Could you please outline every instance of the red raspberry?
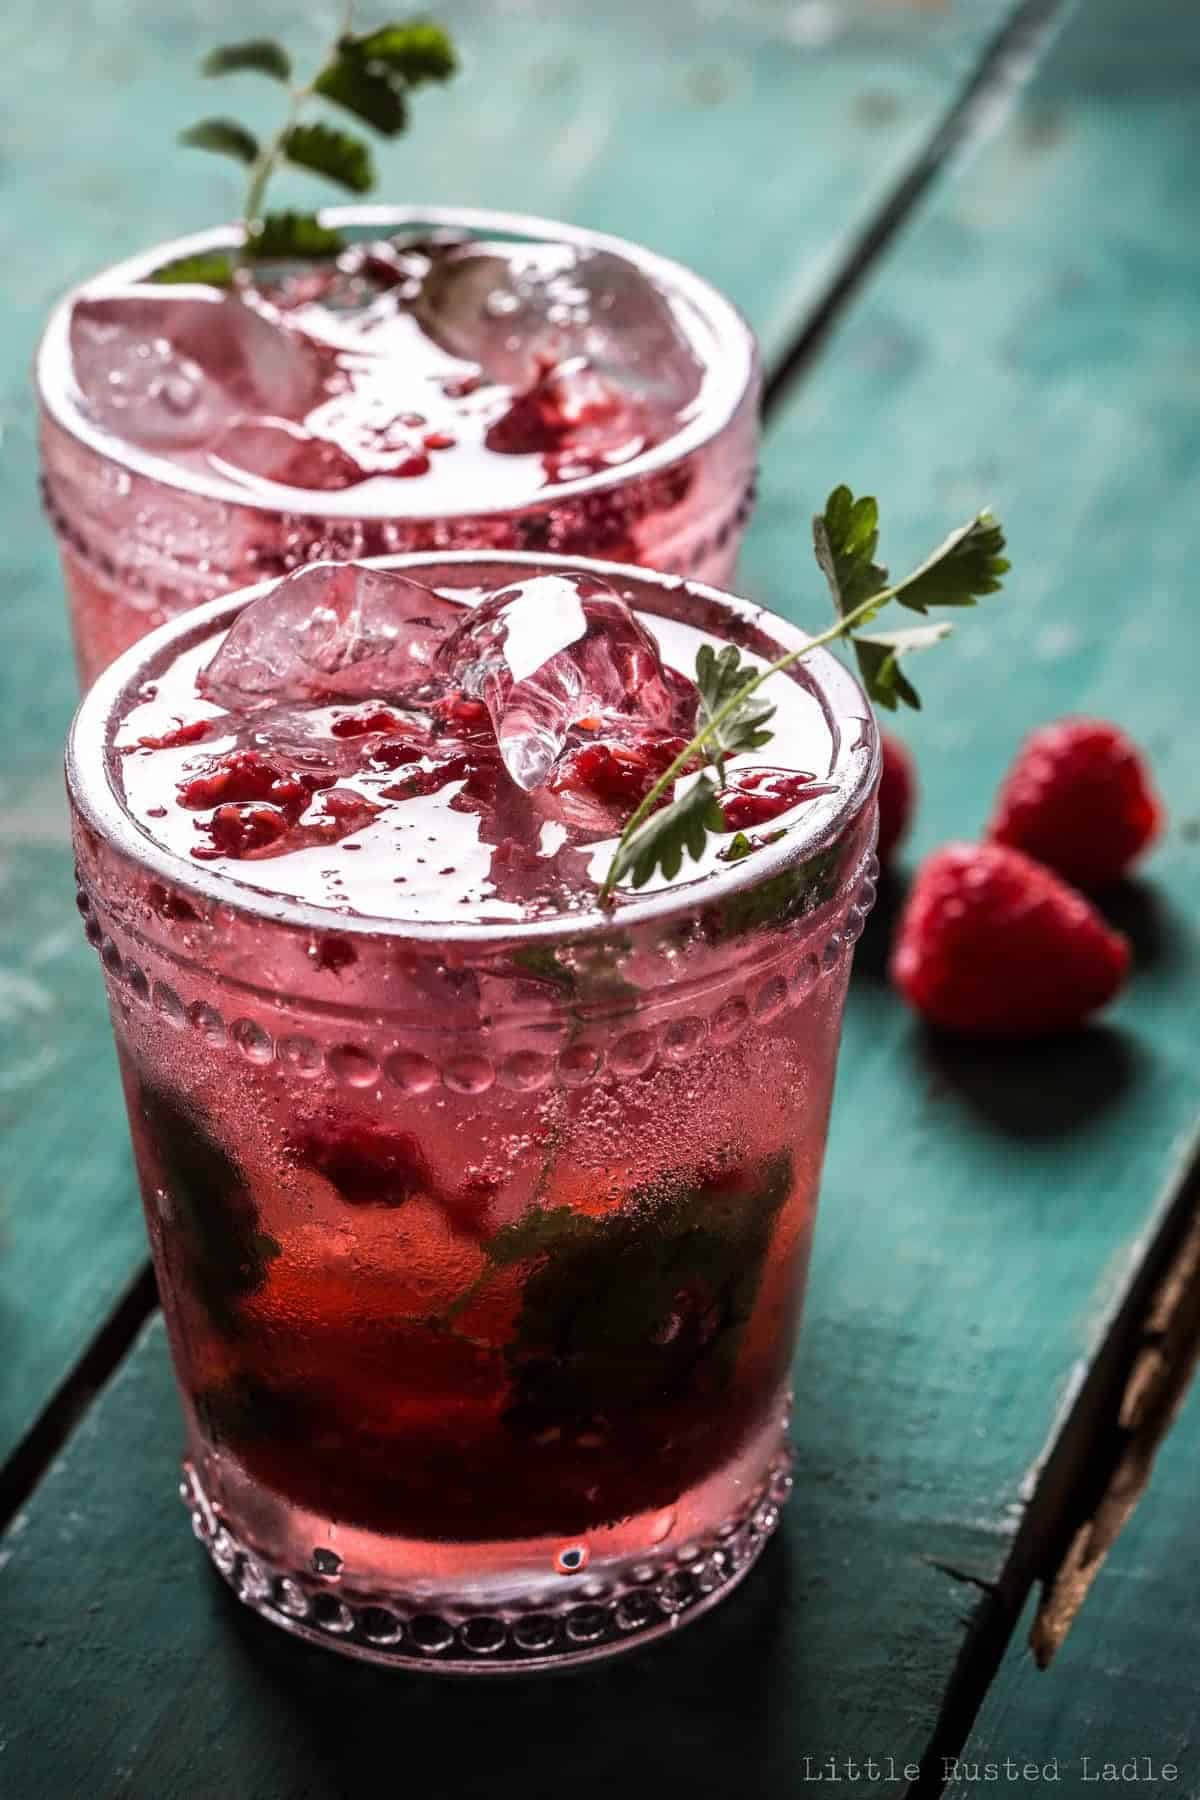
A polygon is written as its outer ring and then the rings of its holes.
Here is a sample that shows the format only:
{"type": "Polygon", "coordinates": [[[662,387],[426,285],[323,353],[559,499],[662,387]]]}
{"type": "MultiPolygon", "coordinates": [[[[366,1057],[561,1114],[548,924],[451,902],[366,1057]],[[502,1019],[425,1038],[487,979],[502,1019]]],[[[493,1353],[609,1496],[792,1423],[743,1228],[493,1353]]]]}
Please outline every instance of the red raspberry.
{"type": "Polygon", "coordinates": [[[300,1159],[333,1183],[346,1203],[353,1206],[397,1207],[419,1192],[431,1196],[435,1186],[432,1172],[418,1141],[412,1134],[368,1122],[334,1117],[321,1120],[292,1146],[300,1159]]]}
{"type": "Polygon", "coordinates": [[[816,783],[815,777],[810,773],[769,768],[734,771],[727,787],[718,794],[718,801],[730,831],[744,831],[769,822],[803,801],[831,791],[828,785],[816,783]]]}
{"type": "Polygon", "coordinates": [[[949,844],[925,861],[918,873],[899,927],[891,961],[892,981],[905,998],[933,1024],[980,1036],[1029,1037],[1070,1029],[1111,999],[1122,986],[1129,967],[1129,947],[1081,895],[1028,856],[1001,845],[949,844]]]}
{"type": "Polygon", "coordinates": [[[387,707],[370,706],[357,712],[340,715],[331,723],[330,732],[334,737],[345,739],[376,733],[387,733],[395,730],[400,722],[387,707]]]}
{"type": "MultiPolygon", "coordinates": [[[[274,845],[289,828],[290,821],[287,815],[276,806],[264,803],[243,802],[224,804],[218,807],[207,827],[213,849],[220,854],[236,858],[247,858],[274,845]]],[[[208,846],[198,846],[196,853],[208,846]]]]}
{"type": "Polygon", "coordinates": [[[210,735],[214,721],[206,718],[185,722],[178,718],[174,729],[160,735],[147,735],[139,737],[137,746],[148,749],[159,749],[181,747],[202,741],[210,735]]]}
{"type": "Polygon", "coordinates": [[[1084,888],[1099,888],[1118,879],[1159,832],[1163,813],[1143,757],[1124,733],[1109,723],[1083,718],[1067,718],[1038,729],[1026,739],[1001,788],[988,836],[991,841],[1020,849],[1084,888]]]}
{"type": "Polygon", "coordinates": [[[878,858],[885,867],[909,830],[916,794],[915,766],[907,748],[888,732],[881,732],[882,764],[879,792],[879,819],[878,858]]]}

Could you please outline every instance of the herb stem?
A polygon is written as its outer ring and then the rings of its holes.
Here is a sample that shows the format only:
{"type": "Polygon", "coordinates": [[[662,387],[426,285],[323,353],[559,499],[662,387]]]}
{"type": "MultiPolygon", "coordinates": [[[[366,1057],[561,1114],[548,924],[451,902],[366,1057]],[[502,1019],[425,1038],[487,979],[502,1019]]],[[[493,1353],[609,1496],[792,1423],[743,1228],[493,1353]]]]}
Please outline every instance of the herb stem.
{"type": "Polygon", "coordinates": [[[609,904],[621,869],[622,855],[630,840],[693,758],[711,742],[723,723],[773,675],[785,670],[815,650],[851,634],[855,626],[872,616],[898,593],[904,582],[876,592],[803,645],[779,658],[734,692],[676,757],[645,795],[628,820],[622,832],[598,896],[600,905],[609,904]]]}
{"type": "MultiPolygon", "coordinates": [[[[288,112],[282,125],[264,147],[252,168],[243,209],[243,235],[236,259],[240,267],[246,265],[248,248],[256,224],[260,222],[263,199],[267,185],[281,158],[290,132],[297,123],[303,106],[313,95],[325,63],[323,58],[322,63],[305,84],[291,86],[288,112]]],[[[353,18],[354,0],[343,0],[338,38],[349,35],[353,18]]]]}

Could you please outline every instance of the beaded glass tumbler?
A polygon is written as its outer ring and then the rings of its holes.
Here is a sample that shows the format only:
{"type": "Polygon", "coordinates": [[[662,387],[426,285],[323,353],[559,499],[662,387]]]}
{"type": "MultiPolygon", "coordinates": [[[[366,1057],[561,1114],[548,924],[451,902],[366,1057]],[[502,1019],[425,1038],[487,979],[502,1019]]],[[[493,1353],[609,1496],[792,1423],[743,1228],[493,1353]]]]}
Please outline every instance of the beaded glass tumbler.
{"type": "Polygon", "coordinates": [[[614,467],[546,483],[526,505],[484,511],[467,478],[457,507],[422,499],[420,481],[392,483],[379,507],[366,509],[357,489],[312,493],[310,504],[258,502],[247,486],[212,469],[202,473],[115,438],[90,419],[71,376],[70,305],[81,295],[141,280],[174,259],[226,247],[236,240],[228,227],[156,247],[106,272],[65,298],[50,318],[37,358],[44,501],[59,544],[80,676],[85,686],[116,655],[156,626],[201,602],[318,559],[351,560],[393,553],[485,549],[580,554],[728,584],[751,506],[758,440],[759,361],[753,334],[733,305],[690,270],[620,239],[529,217],[477,210],[365,206],[330,209],[321,216],[353,243],[399,234],[408,240],[452,236],[522,245],[557,245],[619,258],[683,310],[706,378],[701,397],[667,438],[614,467]]]}
{"type": "MultiPolygon", "coordinates": [[[[873,897],[878,735],[858,684],[824,651],[792,669],[823,715],[831,748],[825,790],[782,839],[704,879],[622,901],[615,913],[450,927],[345,916],[257,891],[154,845],[122,808],[113,731],[143,684],[237,615],[244,593],[174,620],[115,662],[82,704],[67,753],[83,920],[104,967],[155,1263],[187,1425],[184,1497],[212,1561],[246,1603],[284,1628],[363,1659],[461,1672],[548,1667],[599,1657],[669,1632],[714,1604],[756,1561],[790,1487],[785,1431],[791,1362],[813,1222],[851,951],[873,897]],[[337,1121],[339,1144],[371,1148],[380,1196],[357,1187],[353,1169],[307,1168],[301,1149],[314,1118],[337,1121]],[[454,1210],[484,1165],[492,1172],[488,1214],[510,1222],[489,1244],[453,1229],[454,1210]]],[[[709,588],[603,564],[468,555],[387,560],[440,588],[491,588],[541,569],[588,568],[616,582],[644,617],[678,618],[770,658],[804,641],[791,625],[709,588]]]]}

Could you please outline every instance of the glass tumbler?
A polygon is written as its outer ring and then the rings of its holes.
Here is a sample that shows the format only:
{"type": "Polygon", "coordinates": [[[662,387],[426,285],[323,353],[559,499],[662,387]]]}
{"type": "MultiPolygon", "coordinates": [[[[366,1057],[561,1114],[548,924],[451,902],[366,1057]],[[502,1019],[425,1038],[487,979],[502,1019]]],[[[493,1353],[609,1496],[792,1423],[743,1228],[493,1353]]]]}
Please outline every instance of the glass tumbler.
{"type": "Polygon", "coordinates": [[[70,308],[77,298],[139,280],[177,258],[226,247],[237,240],[228,227],[157,246],[92,279],[63,300],[50,317],[36,360],[44,501],[60,548],[77,658],[84,686],[118,653],[170,617],[233,589],[320,559],[350,560],[397,552],[489,549],[579,554],[648,566],[721,584],[729,582],[752,501],[758,438],[759,362],[753,333],[737,310],[694,272],[638,246],[605,235],[530,217],[465,209],[361,206],[328,210],[321,217],[353,243],[396,233],[416,240],[444,234],[518,244],[557,244],[621,257],[687,311],[706,378],[702,394],[678,430],[658,444],[611,468],[544,485],[526,506],[486,511],[466,485],[455,510],[431,510],[418,482],[401,483],[412,511],[369,509],[356,488],[314,493],[299,511],[256,498],[245,483],[211,469],[202,473],[106,433],[87,415],[72,377],[69,347],[70,308]]]}
{"type": "MultiPolygon", "coordinates": [[[[555,1667],[636,1646],[702,1614],[747,1573],[775,1526],[789,1487],[789,1378],[813,1224],[851,952],[873,897],[878,735],[852,675],[824,651],[791,669],[830,744],[824,789],[780,840],[711,876],[622,900],[615,912],[452,926],[341,914],[260,891],[156,845],[123,809],[114,732],[145,683],[231,622],[258,587],[188,612],[131,648],[101,676],[77,714],[67,753],[82,917],[106,980],[153,1254],[186,1423],[185,1494],[195,1529],[219,1571],[248,1605],[288,1630],[359,1658],[459,1672],[555,1667]]],[[[708,587],[584,560],[464,554],[385,559],[444,591],[491,589],[538,570],[585,569],[613,581],[647,620],[679,619],[771,659],[804,641],[794,626],[708,587]]]]}

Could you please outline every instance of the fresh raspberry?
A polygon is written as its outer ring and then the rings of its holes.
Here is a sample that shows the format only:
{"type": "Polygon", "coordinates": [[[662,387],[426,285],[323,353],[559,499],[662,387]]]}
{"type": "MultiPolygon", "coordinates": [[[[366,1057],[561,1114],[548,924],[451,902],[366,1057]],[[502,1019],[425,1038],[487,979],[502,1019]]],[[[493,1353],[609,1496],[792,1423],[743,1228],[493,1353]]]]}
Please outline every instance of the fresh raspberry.
{"type": "Polygon", "coordinates": [[[1026,739],[1001,788],[988,835],[991,841],[1020,849],[1083,888],[1099,888],[1119,878],[1159,832],[1163,813],[1143,757],[1125,734],[1112,724],[1085,718],[1067,718],[1038,729],[1026,739]]]}
{"type": "Polygon", "coordinates": [[[931,856],[919,870],[898,930],[891,963],[892,981],[905,998],[933,1024],[980,1036],[1029,1037],[1071,1029],[1112,998],[1123,984],[1129,965],[1129,947],[1080,894],[1021,852],[999,845],[950,844],[931,856]]]}
{"type": "Polygon", "coordinates": [[[878,855],[880,863],[886,866],[897,848],[906,836],[911,820],[916,794],[915,766],[907,748],[888,732],[881,732],[882,765],[878,799],[879,811],[878,855]]]}

